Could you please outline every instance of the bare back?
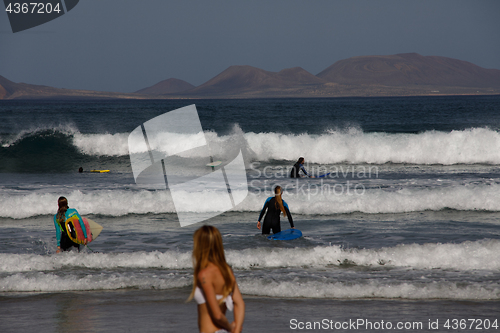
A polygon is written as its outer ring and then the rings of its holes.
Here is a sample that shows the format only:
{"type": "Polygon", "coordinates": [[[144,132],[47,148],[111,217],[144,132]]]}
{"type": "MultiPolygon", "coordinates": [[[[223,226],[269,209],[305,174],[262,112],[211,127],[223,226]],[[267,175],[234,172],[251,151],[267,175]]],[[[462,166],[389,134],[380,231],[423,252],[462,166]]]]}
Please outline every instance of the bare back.
{"type": "Polygon", "coordinates": [[[208,266],[200,271],[197,278],[197,286],[202,289],[207,303],[199,304],[198,307],[198,323],[200,332],[214,332],[222,328],[227,329],[229,328],[224,325],[216,325],[215,321],[225,315],[226,311],[226,305],[223,301],[220,305],[216,295],[223,295],[223,291],[225,283],[223,276],[218,267],[212,263],[209,263],[208,266]]]}

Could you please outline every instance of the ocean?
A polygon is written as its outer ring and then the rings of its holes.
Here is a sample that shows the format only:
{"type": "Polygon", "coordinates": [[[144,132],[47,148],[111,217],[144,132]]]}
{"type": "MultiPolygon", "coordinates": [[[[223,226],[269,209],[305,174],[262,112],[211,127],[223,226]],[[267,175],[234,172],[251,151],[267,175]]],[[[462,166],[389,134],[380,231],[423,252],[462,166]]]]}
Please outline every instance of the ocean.
{"type": "MultiPolygon", "coordinates": [[[[195,302],[186,303],[192,286],[192,234],[203,224],[215,225],[221,231],[228,261],[234,271],[246,304],[244,332],[344,331],[379,332],[436,332],[499,331],[500,323],[500,96],[435,97],[219,100],[0,101],[0,332],[197,332],[195,302]],[[135,184],[128,147],[128,135],[143,123],[164,113],[195,103],[202,127],[215,159],[229,161],[235,144],[244,153],[249,194],[239,205],[203,222],[181,228],[169,189],[147,189],[135,184]],[[67,197],[71,207],[105,227],[99,237],[80,252],[57,253],[53,220],[59,195],[67,197]],[[276,184],[282,186],[296,227],[303,232],[303,237],[292,241],[270,241],[255,227],[261,208],[276,184]],[[320,178],[289,179],[290,166],[302,155],[306,160],[305,169],[320,178]],[[108,169],[110,173],[90,173],[91,169],[108,169]]],[[[192,214],[204,214],[210,207],[193,194],[192,214]]],[[[282,230],[290,226],[282,217],[282,230]]],[[[184,142],[185,137],[174,137],[173,141],[184,142]]]]}

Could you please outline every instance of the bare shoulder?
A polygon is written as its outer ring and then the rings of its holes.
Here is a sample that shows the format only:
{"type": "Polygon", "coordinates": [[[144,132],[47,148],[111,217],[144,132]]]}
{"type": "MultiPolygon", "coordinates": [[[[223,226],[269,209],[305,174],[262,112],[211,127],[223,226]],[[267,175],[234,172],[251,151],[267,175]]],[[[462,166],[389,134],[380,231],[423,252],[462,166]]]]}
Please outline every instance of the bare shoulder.
{"type": "Polygon", "coordinates": [[[203,283],[210,280],[213,280],[216,275],[219,271],[217,267],[211,263],[209,263],[206,267],[200,270],[197,276],[198,282],[203,283]]]}

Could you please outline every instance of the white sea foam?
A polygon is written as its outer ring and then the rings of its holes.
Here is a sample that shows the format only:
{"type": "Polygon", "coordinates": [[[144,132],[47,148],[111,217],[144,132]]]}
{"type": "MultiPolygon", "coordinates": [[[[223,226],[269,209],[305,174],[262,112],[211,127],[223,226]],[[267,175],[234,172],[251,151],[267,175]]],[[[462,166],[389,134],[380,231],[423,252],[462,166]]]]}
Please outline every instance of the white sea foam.
{"type": "Polygon", "coordinates": [[[249,147],[256,155],[258,160],[295,160],[299,156],[306,156],[309,162],[324,164],[329,164],[345,162],[350,163],[371,163],[375,164],[392,163],[437,164],[449,165],[463,163],[467,164],[476,163],[500,164],[500,133],[486,128],[476,128],[465,130],[455,130],[450,132],[428,131],[416,134],[365,133],[358,129],[353,128],[345,131],[333,130],[321,135],[310,135],[306,134],[294,135],[287,135],[276,133],[249,133],[245,134],[249,147]]]}
{"type": "MultiPolygon", "coordinates": [[[[330,192],[313,183],[305,183],[304,188],[287,188],[284,196],[293,214],[321,214],[325,215],[343,213],[361,212],[368,213],[394,213],[449,209],[466,210],[500,211],[500,184],[485,185],[457,185],[445,187],[417,188],[405,188],[397,190],[370,189],[358,188],[357,191],[342,192],[329,188],[330,192]]],[[[129,214],[147,214],[176,213],[175,207],[168,191],[124,190],[99,190],[86,193],[76,190],[65,194],[69,201],[78,203],[77,209],[82,215],[99,214],[111,216],[121,216],[129,214]]],[[[40,215],[55,215],[53,204],[61,193],[47,193],[31,192],[27,194],[0,193],[0,217],[20,219],[40,215]]],[[[215,196],[220,195],[222,204],[227,193],[221,191],[211,192],[196,191],[185,194],[199,205],[192,205],[193,213],[201,213],[223,211],[223,207],[206,204],[203,199],[206,195],[215,196]]],[[[233,209],[233,211],[250,212],[260,212],[263,203],[270,193],[251,191],[244,201],[233,209]]]]}
{"type": "MultiPolygon", "coordinates": [[[[500,240],[483,240],[458,244],[416,244],[376,249],[343,249],[337,246],[326,246],[310,248],[263,248],[226,251],[228,261],[235,271],[241,291],[249,295],[276,297],[331,298],[347,299],[354,298],[452,299],[500,300],[500,285],[497,279],[486,278],[500,271],[500,240]],[[340,268],[347,261],[364,269],[340,268]],[[475,277],[463,280],[464,275],[475,277]],[[293,269],[296,274],[288,274],[293,269]]],[[[115,253],[65,253],[57,255],[13,254],[0,254],[0,292],[91,290],[112,290],[126,288],[153,289],[168,289],[191,286],[192,280],[191,253],[174,251],[154,252],[115,253]]]]}
{"type": "MultiPolygon", "coordinates": [[[[175,212],[174,206],[170,199],[169,194],[165,191],[152,192],[148,191],[104,190],[86,193],[76,190],[65,195],[70,202],[78,202],[78,210],[82,215],[95,214],[100,214],[114,216],[121,216],[129,214],[167,213],[171,213],[175,212]]],[[[25,195],[0,194],[0,200],[3,204],[0,208],[0,216],[18,219],[41,215],[51,215],[55,214],[54,205],[60,195],[55,193],[40,193],[32,192],[25,195]]]]}
{"type": "MultiPolygon", "coordinates": [[[[356,127],[343,130],[331,130],[319,135],[304,134],[260,133],[244,133],[236,126],[231,134],[222,137],[213,132],[205,132],[205,136],[210,146],[211,152],[219,158],[230,157],[229,151],[236,145],[247,149],[249,157],[258,161],[279,160],[295,161],[298,156],[306,156],[308,162],[320,164],[350,163],[355,164],[363,163],[378,164],[391,163],[436,164],[450,165],[455,164],[500,164],[500,132],[486,128],[474,128],[463,130],[454,130],[450,132],[428,131],[416,134],[396,133],[366,133],[356,127]]],[[[130,148],[132,152],[138,152],[136,147],[128,147],[128,133],[83,134],[72,126],[57,126],[53,128],[48,127],[25,130],[1,145],[7,148],[27,136],[35,136],[48,130],[60,132],[73,138],[73,144],[84,154],[100,156],[127,156],[130,148]]],[[[171,134],[173,142],[190,142],[200,135],[171,134]]]]}
{"type": "MultiPolygon", "coordinates": [[[[500,164],[500,133],[487,128],[475,128],[464,130],[455,130],[450,132],[430,131],[414,134],[367,133],[355,128],[344,130],[332,130],[320,135],[298,134],[262,133],[242,133],[237,127],[230,136],[220,136],[212,132],[204,133],[213,151],[220,158],[226,157],[225,150],[236,144],[246,146],[252,153],[251,158],[261,161],[276,160],[285,160],[294,161],[299,156],[306,156],[309,162],[321,164],[350,163],[357,164],[362,163],[381,164],[388,163],[441,164],[445,165],[482,163],[487,164],[500,164]]],[[[107,155],[111,156],[128,155],[128,133],[108,134],[82,134],[74,131],[74,144],[84,153],[94,155],[107,155]]],[[[178,134],[179,141],[190,139],[184,135],[178,134]]]]}
{"type": "MultiPolygon", "coordinates": [[[[349,299],[361,298],[410,299],[458,299],[481,300],[500,300],[500,287],[498,283],[491,282],[487,283],[463,283],[447,281],[436,281],[424,283],[418,281],[397,283],[393,282],[389,283],[380,279],[373,279],[368,282],[361,280],[354,280],[349,283],[337,282],[305,281],[281,281],[267,279],[239,278],[238,282],[241,292],[245,295],[294,298],[326,298],[349,299]]],[[[97,273],[93,272],[83,275],[60,275],[53,273],[38,272],[30,274],[19,273],[0,278],[0,292],[48,292],[98,290],[113,290],[129,288],[164,290],[192,286],[192,275],[137,273],[132,274],[116,273],[97,273]]]]}
{"type": "Polygon", "coordinates": [[[164,253],[157,251],[153,252],[113,253],[106,254],[98,253],[64,253],[60,255],[13,254],[0,254],[0,272],[8,272],[55,271],[64,268],[108,269],[127,268],[150,268],[183,269],[190,268],[192,264],[191,259],[191,253],[169,252],[164,253]]]}
{"type": "Polygon", "coordinates": [[[500,299],[500,285],[497,283],[486,284],[474,283],[470,283],[464,286],[463,283],[445,281],[426,283],[413,282],[395,283],[388,283],[382,280],[372,280],[367,283],[363,281],[353,281],[350,283],[326,283],[317,281],[303,282],[294,281],[290,282],[286,281],[271,281],[267,283],[253,279],[239,282],[239,286],[242,293],[259,296],[300,298],[332,298],[347,299],[360,298],[413,299],[459,299],[482,300],[496,300],[500,299]]]}
{"type": "MultiPolygon", "coordinates": [[[[481,270],[500,271],[500,240],[482,240],[473,242],[469,241],[458,244],[435,244],[437,243],[398,245],[393,247],[374,249],[344,249],[339,246],[319,246],[311,248],[260,248],[240,250],[226,250],[226,257],[230,265],[237,269],[247,270],[257,268],[262,269],[267,268],[294,267],[298,268],[303,267],[322,268],[341,265],[348,261],[351,265],[378,267],[422,269],[450,269],[460,271],[481,270]]],[[[13,272],[53,271],[65,268],[103,269],[117,269],[121,268],[130,269],[142,268],[173,269],[188,269],[192,267],[191,252],[166,251],[168,252],[155,252],[109,253],[105,254],[101,253],[65,253],[61,255],[7,254],[0,254],[0,272],[15,273],[13,272]]]]}
{"type": "Polygon", "coordinates": [[[365,189],[360,187],[357,191],[339,193],[322,191],[320,187],[312,187],[307,191],[303,192],[291,190],[285,198],[294,213],[307,214],[329,214],[359,212],[368,213],[396,213],[432,210],[436,211],[444,209],[498,211],[500,210],[500,185],[473,185],[469,186],[457,186],[426,188],[405,188],[394,191],[387,191],[380,189],[365,189]]]}
{"type": "Polygon", "coordinates": [[[82,153],[90,155],[119,156],[128,155],[129,151],[128,142],[128,133],[104,134],[82,134],[76,131],[73,135],[73,144],[80,149],[82,153]]]}
{"type": "Polygon", "coordinates": [[[418,244],[400,245],[388,248],[372,249],[344,249],[338,246],[287,249],[281,248],[272,249],[264,248],[235,251],[227,251],[227,259],[235,267],[241,269],[279,267],[316,267],[320,268],[332,265],[338,265],[348,262],[353,265],[381,267],[401,267],[419,269],[445,269],[468,270],[500,270],[500,256],[496,255],[500,252],[500,240],[484,240],[472,242],[468,241],[460,244],[418,244]]]}
{"type": "Polygon", "coordinates": [[[60,275],[52,273],[37,272],[29,275],[20,273],[0,278],[0,291],[7,292],[46,292],[69,291],[96,290],[112,290],[128,288],[149,289],[168,289],[184,287],[192,284],[192,280],[186,276],[180,277],[172,274],[160,277],[152,274],[131,274],[113,273],[109,274],[101,273],[90,273],[83,276],[75,275],[60,275]]]}

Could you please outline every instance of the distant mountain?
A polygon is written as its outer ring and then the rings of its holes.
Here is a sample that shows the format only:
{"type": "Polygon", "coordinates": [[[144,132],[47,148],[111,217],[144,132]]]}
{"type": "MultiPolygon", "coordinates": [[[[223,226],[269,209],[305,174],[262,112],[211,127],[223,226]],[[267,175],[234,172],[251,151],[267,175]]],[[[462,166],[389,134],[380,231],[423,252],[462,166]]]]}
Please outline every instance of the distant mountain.
{"type": "Polygon", "coordinates": [[[349,85],[368,85],[401,86],[423,85],[434,86],[487,88],[485,87],[500,87],[500,70],[494,69],[486,69],[465,61],[450,58],[435,56],[424,56],[414,53],[409,53],[385,56],[367,56],[355,57],[339,61],[335,63],[317,75],[319,77],[330,82],[349,85]]]}
{"type": "Polygon", "coordinates": [[[181,92],[186,91],[195,87],[195,86],[185,81],[173,78],[169,78],[171,79],[164,80],[152,86],[136,91],[137,94],[152,95],[172,94],[181,92]]]}
{"type": "Polygon", "coordinates": [[[450,58],[434,56],[424,56],[413,53],[382,56],[361,56],[338,61],[315,76],[300,67],[285,69],[278,72],[272,72],[250,66],[231,66],[205,83],[197,87],[179,79],[168,79],[132,94],[63,89],[22,83],[15,83],[0,76],[0,99],[77,98],[128,98],[132,99],[171,98],[250,98],[295,97],[406,96],[500,94],[500,69],[486,69],[465,61],[450,58]]]}
{"type": "Polygon", "coordinates": [[[16,84],[13,82],[7,79],[2,76],[0,76],[0,99],[5,99],[12,95],[15,92],[16,88],[16,84]]]}
{"type": "Polygon", "coordinates": [[[206,96],[237,95],[251,95],[275,93],[289,89],[298,88],[311,85],[321,85],[327,82],[319,78],[299,67],[285,69],[279,72],[272,72],[249,66],[231,66],[215,77],[203,84],[187,92],[186,95],[206,96]]]}
{"type": "Polygon", "coordinates": [[[15,83],[1,76],[0,77],[0,99],[48,99],[46,98],[55,99],[105,99],[128,98],[145,98],[139,95],[118,93],[83,90],[79,90],[63,89],[46,86],[21,83],[15,83]]]}

